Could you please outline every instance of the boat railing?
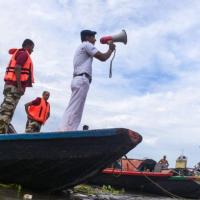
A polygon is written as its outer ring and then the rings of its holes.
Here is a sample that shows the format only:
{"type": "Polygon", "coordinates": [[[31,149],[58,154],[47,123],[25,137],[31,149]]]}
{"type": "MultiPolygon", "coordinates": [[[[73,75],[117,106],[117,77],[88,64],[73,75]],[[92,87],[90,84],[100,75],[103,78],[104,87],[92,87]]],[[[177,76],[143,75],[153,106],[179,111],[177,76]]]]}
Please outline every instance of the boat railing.
{"type": "Polygon", "coordinates": [[[194,168],[171,168],[171,169],[174,174],[174,175],[179,176],[200,176],[200,171],[199,171],[194,168]]]}

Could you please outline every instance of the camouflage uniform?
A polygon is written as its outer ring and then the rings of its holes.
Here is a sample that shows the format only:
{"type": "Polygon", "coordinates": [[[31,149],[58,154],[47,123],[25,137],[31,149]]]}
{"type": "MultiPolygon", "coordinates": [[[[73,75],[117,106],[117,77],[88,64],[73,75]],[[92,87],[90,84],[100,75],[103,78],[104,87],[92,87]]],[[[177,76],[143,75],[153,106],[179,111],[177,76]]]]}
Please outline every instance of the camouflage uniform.
{"type": "Polygon", "coordinates": [[[40,132],[40,131],[42,124],[41,123],[36,121],[32,119],[30,119],[28,118],[27,120],[25,132],[28,133],[40,132]]]}
{"type": "Polygon", "coordinates": [[[20,99],[23,94],[18,92],[16,86],[10,85],[5,84],[3,94],[4,94],[4,98],[3,102],[0,107],[0,134],[2,134],[7,133],[8,129],[8,126],[11,121],[15,110],[18,103],[20,99]]]}

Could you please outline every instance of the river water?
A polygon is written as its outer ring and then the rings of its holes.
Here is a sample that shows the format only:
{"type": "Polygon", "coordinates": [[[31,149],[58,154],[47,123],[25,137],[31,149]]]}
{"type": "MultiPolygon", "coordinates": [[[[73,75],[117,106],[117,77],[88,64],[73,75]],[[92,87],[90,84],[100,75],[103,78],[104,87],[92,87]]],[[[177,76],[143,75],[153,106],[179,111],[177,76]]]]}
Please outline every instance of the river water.
{"type": "Polygon", "coordinates": [[[0,191],[0,200],[23,200],[25,199],[24,196],[28,196],[30,197],[32,196],[31,200],[172,200],[172,198],[164,197],[157,196],[132,193],[133,194],[127,193],[126,193],[122,195],[100,194],[101,195],[92,195],[76,194],[67,195],[66,193],[58,194],[43,194],[35,193],[28,191],[23,191],[19,192],[15,189],[9,189],[1,188],[0,191]]]}

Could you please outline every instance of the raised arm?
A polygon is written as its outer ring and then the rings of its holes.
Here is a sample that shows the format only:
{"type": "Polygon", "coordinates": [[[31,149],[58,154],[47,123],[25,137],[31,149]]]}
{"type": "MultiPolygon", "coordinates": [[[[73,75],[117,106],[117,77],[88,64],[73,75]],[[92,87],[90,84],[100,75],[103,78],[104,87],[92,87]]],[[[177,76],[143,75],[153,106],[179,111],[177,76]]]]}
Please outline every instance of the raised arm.
{"type": "Polygon", "coordinates": [[[109,48],[107,52],[105,53],[101,53],[99,50],[94,56],[94,57],[101,61],[105,61],[110,57],[112,53],[115,49],[115,44],[111,43],[109,43],[109,48]]]}

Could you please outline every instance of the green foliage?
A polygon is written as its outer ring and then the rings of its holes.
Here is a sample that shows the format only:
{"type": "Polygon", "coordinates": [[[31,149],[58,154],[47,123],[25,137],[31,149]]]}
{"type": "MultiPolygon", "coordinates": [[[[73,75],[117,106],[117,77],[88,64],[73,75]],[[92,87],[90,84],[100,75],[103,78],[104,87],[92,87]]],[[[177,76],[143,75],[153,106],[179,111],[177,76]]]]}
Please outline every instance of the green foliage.
{"type": "Polygon", "coordinates": [[[125,192],[124,189],[118,190],[117,190],[113,188],[109,185],[108,186],[104,185],[101,187],[93,187],[89,185],[82,184],[82,185],[75,186],[74,188],[74,192],[77,193],[88,194],[86,195],[93,194],[111,194],[115,195],[124,193],[125,192]]]}
{"type": "Polygon", "coordinates": [[[4,184],[0,183],[0,189],[12,189],[16,190],[18,198],[19,197],[20,197],[22,190],[22,189],[21,185],[15,184],[4,184]]]}
{"type": "Polygon", "coordinates": [[[1,184],[0,182],[0,188],[5,189],[16,189],[19,193],[21,190],[21,185],[13,184],[1,184]]]}
{"type": "Polygon", "coordinates": [[[89,194],[94,194],[95,190],[96,189],[94,189],[90,186],[88,185],[82,184],[74,187],[74,192],[78,193],[89,194]]]}
{"type": "Polygon", "coordinates": [[[117,195],[117,194],[121,194],[125,192],[124,189],[118,190],[117,190],[113,188],[109,185],[105,186],[107,185],[103,185],[101,189],[103,193],[107,193],[117,195]]]}

